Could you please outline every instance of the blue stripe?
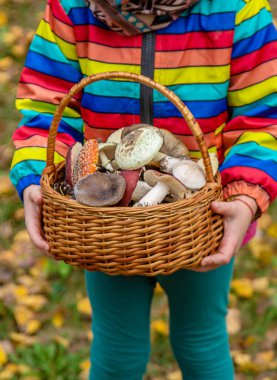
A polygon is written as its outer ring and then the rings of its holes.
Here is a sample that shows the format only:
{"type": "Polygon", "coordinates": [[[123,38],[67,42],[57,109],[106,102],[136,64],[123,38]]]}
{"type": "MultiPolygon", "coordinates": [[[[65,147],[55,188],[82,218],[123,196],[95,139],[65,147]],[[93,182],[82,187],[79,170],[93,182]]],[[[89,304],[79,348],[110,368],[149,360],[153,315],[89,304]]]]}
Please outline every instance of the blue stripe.
{"type": "Polygon", "coordinates": [[[232,58],[237,58],[245,55],[257,50],[261,48],[266,44],[275,40],[277,40],[277,35],[276,30],[273,24],[271,24],[257,32],[251,37],[247,38],[235,43],[233,46],[232,58]]]}
{"type": "Polygon", "coordinates": [[[234,27],[234,12],[229,12],[227,13],[220,13],[212,14],[207,16],[202,14],[190,14],[189,17],[180,17],[165,28],[159,29],[157,30],[157,34],[163,35],[164,34],[179,34],[186,33],[202,31],[201,32],[221,31],[232,30],[234,27]]]}
{"type": "Polygon", "coordinates": [[[232,108],[233,112],[232,113],[232,118],[243,115],[257,117],[264,117],[277,118],[277,98],[276,93],[273,93],[257,101],[244,106],[232,108]]]}
{"type": "Polygon", "coordinates": [[[231,149],[227,157],[230,155],[245,155],[249,157],[255,158],[255,159],[264,161],[265,158],[274,162],[277,163],[277,151],[272,150],[268,148],[261,146],[258,142],[254,141],[250,142],[244,143],[238,143],[238,145],[234,145],[231,149]]]}
{"type": "Polygon", "coordinates": [[[70,18],[74,25],[92,25],[99,26],[107,30],[110,30],[107,25],[98,20],[96,17],[94,17],[90,9],[86,7],[86,8],[81,7],[83,8],[74,8],[70,10],[69,15],[70,18]]]}
{"type": "MultiPolygon", "coordinates": [[[[45,130],[49,130],[49,125],[50,127],[49,120],[50,122],[49,117],[42,114],[39,114],[39,115],[28,121],[25,125],[29,127],[42,129],[45,130]]],[[[58,129],[58,132],[63,133],[65,133],[71,136],[77,141],[82,142],[83,140],[83,136],[82,132],[79,132],[74,129],[62,120],[61,121],[61,122],[58,129]]]]}
{"type": "Polygon", "coordinates": [[[27,186],[28,187],[30,185],[39,185],[41,176],[31,174],[27,176],[20,179],[16,186],[15,187],[22,202],[23,200],[23,192],[27,186]]]}
{"type": "Polygon", "coordinates": [[[277,165],[271,160],[265,160],[250,158],[245,156],[241,156],[236,154],[237,155],[233,155],[225,160],[222,166],[220,166],[220,171],[223,171],[225,169],[234,168],[238,166],[250,167],[251,168],[258,169],[270,176],[276,181],[277,181],[277,165]]]}
{"type": "MultiPolygon", "coordinates": [[[[126,114],[140,115],[140,100],[130,98],[102,97],[96,96],[85,93],[82,100],[82,106],[95,112],[105,113],[126,114]]],[[[187,107],[189,108],[196,118],[207,118],[216,116],[227,110],[227,103],[226,99],[221,99],[219,100],[210,102],[204,101],[200,101],[196,102],[192,101],[186,102],[187,107]]],[[[182,116],[178,109],[169,101],[155,102],[153,108],[154,112],[154,116],[164,118],[169,117],[182,117],[182,116]]]]}
{"type": "Polygon", "coordinates": [[[30,51],[29,52],[26,59],[25,66],[33,70],[50,76],[55,77],[66,80],[72,83],[78,82],[82,79],[82,75],[75,69],[69,64],[58,62],[50,59],[37,53],[30,51]]]}

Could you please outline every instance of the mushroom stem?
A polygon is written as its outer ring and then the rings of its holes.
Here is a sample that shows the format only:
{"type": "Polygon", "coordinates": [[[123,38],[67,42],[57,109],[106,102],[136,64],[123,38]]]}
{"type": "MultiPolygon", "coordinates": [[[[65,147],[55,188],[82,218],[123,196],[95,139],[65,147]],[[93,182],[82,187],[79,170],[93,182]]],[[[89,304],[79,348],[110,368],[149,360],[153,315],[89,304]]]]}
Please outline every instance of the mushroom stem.
{"type": "Polygon", "coordinates": [[[109,160],[106,154],[102,149],[100,152],[99,150],[99,155],[101,162],[102,167],[103,167],[108,170],[112,172],[114,171],[114,169],[110,162],[112,161],[110,160],[109,160]]]}
{"type": "Polygon", "coordinates": [[[166,184],[161,182],[157,182],[157,183],[139,202],[135,203],[133,207],[149,206],[154,205],[160,204],[166,196],[170,191],[170,187],[166,184]]]}
{"type": "Polygon", "coordinates": [[[140,200],[153,188],[146,183],[147,182],[142,181],[138,181],[138,182],[134,191],[133,192],[132,196],[132,200],[136,202],[140,201],[140,200]]]}

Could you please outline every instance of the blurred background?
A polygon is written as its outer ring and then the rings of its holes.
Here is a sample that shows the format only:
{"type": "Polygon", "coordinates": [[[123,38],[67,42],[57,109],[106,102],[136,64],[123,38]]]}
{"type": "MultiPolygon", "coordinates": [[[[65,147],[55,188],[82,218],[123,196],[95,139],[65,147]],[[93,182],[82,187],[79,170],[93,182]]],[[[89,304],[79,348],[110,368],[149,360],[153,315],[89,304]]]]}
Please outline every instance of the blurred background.
{"type": "MultiPolygon", "coordinates": [[[[14,103],[17,83],[28,47],[45,5],[45,0],[0,0],[0,208],[0,319],[1,323],[0,336],[0,380],[87,380],[89,364],[88,360],[90,343],[93,338],[90,329],[92,314],[85,292],[82,272],[61,262],[54,262],[44,257],[33,248],[24,225],[24,214],[22,206],[8,178],[8,173],[13,150],[11,142],[11,134],[20,119],[19,113],[15,110],[14,103]]],[[[238,254],[230,297],[228,323],[232,353],[236,368],[236,380],[277,380],[277,222],[276,201],[267,213],[259,221],[259,230],[255,239],[238,254]]],[[[152,343],[152,354],[147,373],[146,380],[182,380],[173,356],[168,340],[168,310],[166,298],[161,288],[157,286],[152,311],[151,335],[152,343]]],[[[272,0],[273,13],[277,17],[277,2],[272,0]]]]}

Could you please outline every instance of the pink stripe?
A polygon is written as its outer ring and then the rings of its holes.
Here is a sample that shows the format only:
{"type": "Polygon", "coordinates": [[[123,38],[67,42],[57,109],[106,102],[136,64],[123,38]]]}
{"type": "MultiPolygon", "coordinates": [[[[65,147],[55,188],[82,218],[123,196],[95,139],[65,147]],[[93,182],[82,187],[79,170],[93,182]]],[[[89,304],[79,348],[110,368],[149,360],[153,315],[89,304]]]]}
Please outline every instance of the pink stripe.
{"type": "MultiPolygon", "coordinates": [[[[37,128],[32,128],[25,126],[19,127],[21,128],[16,129],[14,133],[13,134],[13,141],[18,140],[22,140],[27,139],[35,135],[41,136],[44,137],[48,137],[50,131],[37,128]]],[[[58,133],[57,135],[57,139],[69,146],[73,144],[76,140],[69,135],[64,133],[58,133]]]]}

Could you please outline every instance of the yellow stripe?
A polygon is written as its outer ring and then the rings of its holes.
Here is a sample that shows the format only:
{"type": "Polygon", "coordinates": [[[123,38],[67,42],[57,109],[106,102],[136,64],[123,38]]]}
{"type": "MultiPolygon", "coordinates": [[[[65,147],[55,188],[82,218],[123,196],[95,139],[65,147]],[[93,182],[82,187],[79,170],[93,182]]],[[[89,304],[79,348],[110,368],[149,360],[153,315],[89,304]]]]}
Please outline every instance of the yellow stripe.
{"type": "Polygon", "coordinates": [[[230,91],[228,97],[229,105],[235,107],[243,106],[254,102],[259,100],[271,94],[275,88],[277,90],[277,76],[275,77],[269,78],[264,81],[248,87],[244,89],[235,91],[230,91]]]}
{"type": "MultiPolygon", "coordinates": [[[[244,132],[240,137],[236,143],[236,145],[249,142],[255,142],[259,145],[265,148],[267,148],[271,150],[277,151],[277,148],[276,141],[275,137],[268,133],[264,132],[244,132]]],[[[225,151],[225,156],[228,154],[232,147],[231,147],[225,151]]]]}
{"type": "Polygon", "coordinates": [[[82,72],[86,75],[96,74],[108,71],[128,71],[133,73],[140,74],[140,66],[130,65],[106,63],[90,60],[86,58],[80,58],[80,64],[82,72]]]}
{"type": "MultiPolygon", "coordinates": [[[[54,114],[55,111],[58,105],[54,105],[44,102],[37,101],[29,99],[17,99],[16,102],[16,106],[18,110],[29,110],[37,112],[54,114]]],[[[63,116],[74,118],[80,118],[80,114],[74,110],[68,107],[67,106],[63,113],[63,116]]]]}
{"type": "Polygon", "coordinates": [[[223,130],[226,125],[226,123],[224,123],[218,127],[215,131],[214,134],[215,132],[215,136],[216,136],[222,133],[223,130]]]}
{"type": "MultiPolygon", "coordinates": [[[[23,161],[28,160],[35,160],[46,161],[46,148],[36,147],[25,147],[18,149],[15,151],[11,167],[12,168],[17,164],[23,161]]],[[[59,154],[60,153],[55,152],[54,155],[54,162],[56,163],[60,162],[64,160],[64,157],[59,154]]]]}
{"type": "Polygon", "coordinates": [[[237,13],[236,20],[235,24],[238,25],[244,21],[254,16],[259,13],[261,9],[266,8],[269,12],[271,8],[269,4],[266,0],[260,0],[258,1],[247,1],[247,5],[242,8],[242,10],[237,13]]]}
{"type": "Polygon", "coordinates": [[[42,20],[38,27],[36,34],[41,37],[45,39],[58,45],[61,50],[63,53],[68,59],[77,61],[78,57],[76,51],[76,46],[73,44],[66,42],[53,33],[48,23],[43,20],[42,20]]]}
{"type": "Polygon", "coordinates": [[[182,84],[184,83],[188,84],[197,83],[220,83],[225,82],[229,79],[230,75],[230,71],[229,64],[225,66],[213,67],[207,67],[203,66],[199,67],[187,67],[171,69],[156,69],[155,71],[154,80],[164,85],[182,84]]]}
{"type": "MultiPolygon", "coordinates": [[[[201,152],[199,151],[189,151],[189,156],[194,159],[201,159],[202,157],[201,152]]],[[[216,153],[217,151],[217,149],[214,145],[212,148],[211,146],[208,150],[209,153],[216,153]]]]}

